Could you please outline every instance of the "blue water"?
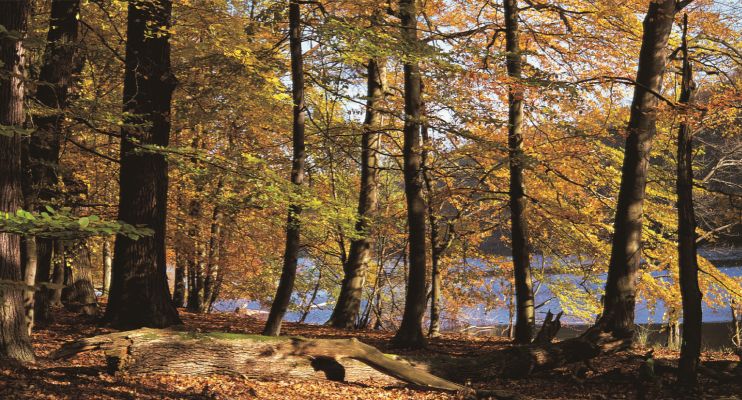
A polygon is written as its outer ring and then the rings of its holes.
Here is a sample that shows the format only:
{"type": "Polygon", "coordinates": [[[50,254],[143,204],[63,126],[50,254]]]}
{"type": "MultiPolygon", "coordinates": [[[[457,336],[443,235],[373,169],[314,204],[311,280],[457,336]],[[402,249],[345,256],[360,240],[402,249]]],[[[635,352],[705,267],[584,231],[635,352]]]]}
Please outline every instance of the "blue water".
{"type": "MultiPolygon", "coordinates": [[[[482,304],[475,307],[465,309],[457,315],[457,324],[462,325],[488,326],[489,325],[508,324],[509,314],[506,307],[488,309],[482,304]]],[[[565,280],[570,283],[578,285],[578,277],[571,275],[561,275],[557,274],[547,276],[544,283],[536,294],[535,304],[547,303],[537,310],[537,320],[541,320],[548,310],[554,313],[562,311],[562,306],[559,301],[550,290],[549,284],[558,280],[565,280]]],[[[635,322],[640,323],[661,323],[666,321],[665,311],[665,304],[661,301],[654,302],[651,308],[646,300],[642,299],[636,304],[636,315],[635,322]]],[[[319,291],[315,303],[322,306],[313,307],[306,318],[305,323],[320,324],[325,323],[330,317],[333,304],[327,293],[319,291]]],[[[221,300],[215,303],[215,310],[225,312],[232,312],[238,307],[244,307],[251,310],[267,310],[260,302],[243,299],[237,300],[221,300]]],[[[722,322],[731,321],[731,311],[728,305],[717,308],[711,308],[704,301],[703,308],[703,322],[722,322]]],[[[588,288],[596,297],[601,293],[605,278],[604,274],[591,283],[584,283],[583,286],[588,288]]],[[[566,324],[591,323],[595,318],[582,319],[572,316],[567,311],[562,319],[566,324]]],[[[720,271],[732,277],[742,277],[742,265],[729,267],[720,268],[720,271]]],[[[289,312],[286,316],[286,321],[298,321],[301,313],[295,312],[289,312]]],[[[492,296],[502,297],[496,289],[501,286],[494,283],[492,296]]],[[[447,325],[447,316],[444,308],[442,317],[445,325],[447,325]]],[[[652,275],[656,277],[667,272],[658,272],[652,275]]],[[[474,261],[468,261],[473,265],[481,264],[474,261]]],[[[534,287],[538,286],[538,282],[534,282],[534,287]]]]}

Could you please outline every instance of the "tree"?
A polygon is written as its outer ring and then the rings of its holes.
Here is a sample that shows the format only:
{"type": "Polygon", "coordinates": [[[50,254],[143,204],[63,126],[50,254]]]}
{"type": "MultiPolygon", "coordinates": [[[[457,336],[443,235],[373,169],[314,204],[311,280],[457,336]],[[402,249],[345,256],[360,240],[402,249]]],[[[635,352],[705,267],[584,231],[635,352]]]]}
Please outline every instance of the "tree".
{"type": "Polygon", "coordinates": [[[422,196],[423,184],[422,180],[421,131],[421,74],[415,51],[419,45],[417,34],[417,16],[415,0],[399,0],[399,14],[401,21],[401,38],[407,52],[404,64],[404,121],[403,166],[407,212],[409,251],[409,272],[403,317],[400,327],[392,341],[395,346],[417,348],[426,346],[426,342],[422,327],[422,321],[426,306],[426,250],[425,203],[422,196]]]}
{"type": "Polygon", "coordinates": [[[361,141],[361,179],[358,203],[358,219],[355,226],[355,233],[359,236],[352,240],[346,261],[343,267],[344,275],[341,285],[341,291],[329,322],[333,326],[341,328],[352,328],[359,316],[363,287],[372,245],[371,237],[369,232],[372,218],[377,206],[377,188],[378,182],[377,155],[380,138],[377,130],[379,123],[380,116],[377,108],[383,97],[384,85],[383,79],[385,72],[384,60],[370,59],[367,65],[367,91],[366,112],[361,141]]]}
{"type": "MultiPolygon", "coordinates": [[[[0,36],[1,43],[0,52],[0,212],[16,213],[22,206],[21,137],[25,116],[24,112],[25,50],[23,41],[25,37],[28,23],[27,19],[31,11],[30,2],[23,0],[0,1],[0,24],[4,29],[0,36]]],[[[23,294],[25,289],[21,284],[21,235],[0,231],[0,280],[4,282],[0,286],[0,359],[9,359],[29,363],[35,359],[24,317],[23,294]]]]}
{"type": "Polygon", "coordinates": [[[523,168],[525,160],[522,148],[523,100],[524,92],[521,85],[522,58],[519,41],[518,12],[517,0],[504,0],[504,7],[507,61],[507,73],[512,80],[508,93],[508,149],[510,172],[510,182],[509,197],[511,220],[511,239],[513,267],[516,302],[516,319],[514,337],[516,343],[530,343],[533,337],[535,323],[534,304],[529,251],[526,212],[527,199],[525,195],[523,168]]]}
{"type": "MultiPolygon", "coordinates": [[[[305,113],[304,90],[304,72],[302,48],[302,33],[300,4],[298,0],[289,0],[289,39],[291,66],[293,112],[292,142],[293,146],[293,152],[291,172],[291,182],[296,190],[303,185],[306,155],[305,150],[305,113]]],[[[296,271],[300,247],[300,222],[299,218],[302,210],[296,199],[292,199],[289,208],[286,229],[286,240],[282,271],[278,286],[263,333],[269,336],[276,336],[280,334],[281,323],[290,302],[296,276],[296,271]]]]}
{"type": "MultiPolygon", "coordinates": [[[[68,93],[74,74],[80,63],[75,60],[78,48],[79,0],[53,0],[51,6],[50,20],[43,60],[39,75],[40,83],[32,99],[44,110],[33,117],[33,121],[36,128],[31,135],[24,160],[28,172],[24,181],[24,189],[26,208],[35,211],[44,211],[44,206],[57,194],[59,156],[62,137],[62,125],[65,111],[68,105],[68,93]]],[[[40,238],[30,239],[36,241],[36,283],[50,282],[53,247],[52,238],[40,238]]],[[[40,287],[35,296],[35,319],[42,323],[48,322],[51,317],[50,307],[53,288],[40,287]]]]}
{"type": "Polygon", "coordinates": [[[608,275],[606,282],[603,309],[598,325],[618,337],[633,336],[636,294],[636,275],[642,259],[642,224],[643,208],[651,144],[656,130],[658,95],[666,63],[665,51],[676,13],[688,3],[674,0],[651,1],[643,23],[642,41],[626,138],[619,193],[614,222],[614,229],[608,275]]]}
{"type": "Polygon", "coordinates": [[[181,322],[170,298],[166,276],[165,241],[165,225],[167,209],[168,163],[161,151],[169,142],[171,96],[175,86],[175,78],[170,70],[169,32],[172,3],[168,0],[145,2],[130,1],[128,7],[126,55],[123,99],[125,119],[121,132],[119,219],[133,225],[145,225],[154,231],[153,235],[135,240],[122,235],[117,235],[114,247],[113,276],[109,300],[104,319],[115,327],[164,327],[181,322]]]}
{"type": "Polygon", "coordinates": [[[702,294],[699,288],[698,275],[696,223],[693,198],[693,142],[691,123],[688,112],[692,106],[695,87],[689,53],[687,38],[688,18],[686,13],[684,19],[681,49],[682,55],[682,75],[681,92],[679,102],[681,106],[687,107],[678,131],[677,156],[677,176],[678,246],[679,277],[683,310],[682,342],[678,373],[678,377],[681,383],[693,385],[697,382],[697,370],[701,348],[702,310],[701,304],[702,294]]]}

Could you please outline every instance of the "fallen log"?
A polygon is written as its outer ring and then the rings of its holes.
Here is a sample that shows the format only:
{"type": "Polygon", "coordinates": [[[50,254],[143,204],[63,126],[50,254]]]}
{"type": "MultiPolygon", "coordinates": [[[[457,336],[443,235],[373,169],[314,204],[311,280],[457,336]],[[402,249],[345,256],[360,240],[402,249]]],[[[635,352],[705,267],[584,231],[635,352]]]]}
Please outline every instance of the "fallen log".
{"type": "MultiPolygon", "coordinates": [[[[398,357],[385,354],[374,347],[353,339],[310,339],[298,337],[272,337],[256,335],[225,333],[203,333],[143,328],[136,330],[102,335],[67,343],[49,356],[53,359],[65,359],[85,351],[104,350],[109,373],[118,374],[174,373],[189,375],[227,374],[267,380],[321,378],[337,381],[362,382],[374,381],[389,384],[403,382],[419,388],[456,392],[468,395],[475,395],[472,389],[431,374],[424,369],[398,357]]],[[[487,391],[486,396],[494,398],[513,399],[523,397],[504,391],[487,391]]]]}

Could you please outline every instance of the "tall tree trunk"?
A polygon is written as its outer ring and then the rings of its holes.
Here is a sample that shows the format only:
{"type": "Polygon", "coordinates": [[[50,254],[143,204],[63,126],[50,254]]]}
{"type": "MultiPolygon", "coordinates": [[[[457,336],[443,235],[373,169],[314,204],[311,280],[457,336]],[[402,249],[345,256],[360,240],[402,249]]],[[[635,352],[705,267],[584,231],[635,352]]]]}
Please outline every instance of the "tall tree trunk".
{"type": "MultiPolygon", "coordinates": [[[[293,152],[291,174],[291,182],[297,189],[303,184],[305,164],[305,113],[302,39],[301,15],[300,4],[298,0],[289,0],[289,29],[293,108],[293,152]]],[[[284,255],[282,272],[277,290],[263,334],[270,336],[280,335],[281,323],[289,305],[296,275],[296,271],[300,246],[300,222],[301,206],[292,200],[289,208],[286,231],[286,243],[284,255]]]]}
{"type": "Polygon", "coordinates": [[[85,315],[94,316],[98,315],[98,307],[92,280],[92,272],[93,264],[91,254],[86,242],[83,239],[72,243],[67,246],[66,251],[70,256],[71,275],[68,283],[62,291],[62,302],[66,308],[74,312],[78,312],[85,315]]]}
{"type": "MultiPolygon", "coordinates": [[[[52,0],[50,20],[43,60],[39,76],[40,83],[33,98],[44,111],[32,117],[36,128],[29,140],[26,160],[28,172],[24,181],[24,190],[26,197],[26,204],[29,209],[43,211],[45,203],[51,200],[58,192],[57,187],[60,144],[63,136],[61,132],[67,101],[67,93],[79,63],[75,63],[78,46],[79,10],[79,0],[52,0]]],[[[53,239],[45,238],[37,238],[37,266],[36,283],[49,283],[51,271],[53,239]]],[[[35,319],[42,324],[48,322],[51,317],[51,307],[52,288],[40,287],[35,295],[35,319]]]]}
{"type": "Polygon", "coordinates": [[[656,128],[658,98],[654,93],[659,93],[666,62],[666,47],[678,7],[675,0],[651,1],[643,23],[643,34],[638,66],[625,147],[621,179],[614,225],[611,255],[605,290],[603,313],[598,323],[604,330],[609,331],[616,337],[629,337],[633,335],[634,329],[636,285],[636,276],[641,260],[643,201],[644,201],[651,144],[656,128]]]}
{"type": "MultiPolygon", "coordinates": [[[[678,252],[679,266],[679,273],[683,312],[682,342],[678,373],[679,381],[685,384],[694,385],[697,380],[697,370],[701,347],[702,309],[702,294],[699,288],[696,240],[696,224],[693,199],[693,175],[692,162],[693,154],[691,122],[685,118],[681,122],[678,134],[677,163],[678,252]]],[[[689,60],[687,42],[687,13],[684,17],[684,25],[682,43],[683,64],[682,71],[682,84],[680,100],[681,105],[688,106],[692,104],[694,86],[692,74],[692,68],[689,60]]],[[[683,117],[690,117],[686,113],[683,117]]]]}
{"type": "Polygon", "coordinates": [[[111,249],[111,243],[109,239],[105,237],[103,244],[103,249],[102,253],[103,259],[103,274],[102,295],[107,296],[109,292],[111,283],[112,267],[112,263],[113,259],[111,249]]]}
{"type": "Polygon", "coordinates": [[[207,273],[204,285],[204,308],[206,312],[210,311],[211,307],[215,300],[217,279],[220,273],[220,254],[221,234],[223,219],[223,211],[219,199],[223,186],[223,180],[221,177],[218,181],[214,197],[216,203],[213,210],[210,231],[209,247],[207,261],[207,273]]]}
{"type": "MultiPolygon", "coordinates": [[[[194,196],[190,202],[188,214],[190,218],[190,226],[187,233],[191,247],[189,254],[188,267],[191,275],[192,284],[188,286],[188,295],[187,308],[189,312],[199,313],[203,312],[205,301],[204,294],[206,271],[206,254],[205,245],[201,239],[201,235],[199,231],[200,224],[202,217],[202,208],[201,193],[204,189],[201,177],[194,178],[195,186],[194,196]]],[[[191,145],[194,152],[198,152],[203,143],[201,126],[197,125],[195,130],[196,134],[191,145]]],[[[197,170],[200,166],[200,160],[196,157],[192,157],[191,161],[197,170]]]]}
{"type": "Polygon", "coordinates": [[[105,320],[119,328],[152,327],[164,327],[181,322],[170,297],[166,274],[165,235],[167,206],[168,164],[164,155],[150,150],[140,151],[139,145],[167,146],[169,141],[171,96],[175,86],[175,78],[170,70],[169,30],[172,4],[170,0],[156,0],[149,2],[129,1],[123,104],[127,117],[121,131],[121,153],[119,219],[130,224],[143,224],[154,231],[154,235],[134,240],[119,234],[115,242],[112,285],[105,320]]]}
{"type": "Polygon", "coordinates": [[[186,281],[187,258],[181,249],[176,249],[176,259],[173,296],[172,297],[174,306],[179,308],[184,306],[185,301],[186,281]]]}
{"type": "MultiPolygon", "coordinates": [[[[15,213],[22,205],[21,134],[25,118],[24,109],[24,68],[25,50],[23,44],[27,27],[27,20],[31,6],[27,0],[8,0],[0,2],[0,24],[9,32],[19,33],[21,38],[3,37],[0,49],[0,128],[4,132],[0,132],[0,212],[15,213]]],[[[24,318],[24,309],[23,305],[24,289],[18,286],[2,284],[0,288],[0,359],[11,359],[23,362],[29,362],[35,360],[24,318]]],[[[22,283],[21,268],[21,235],[0,232],[0,279],[22,283]]]]}
{"type": "Polygon", "coordinates": [[[421,74],[414,50],[419,46],[417,35],[417,16],[415,0],[399,0],[399,12],[401,20],[401,36],[407,48],[414,51],[404,65],[405,109],[403,156],[404,164],[405,193],[407,204],[409,252],[409,272],[404,312],[400,327],[392,341],[395,346],[417,348],[424,347],[427,343],[421,326],[426,306],[426,249],[425,204],[422,194],[422,165],[420,129],[421,123],[421,74]]]}
{"type": "Polygon", "coordinates": [[[530,343],[533,337],[535,324],[534,299],[532,284],[526,214],[527,199],[525,195],[525,187],[523,173],[524,156],[522,140],[523,111],[522,66],[522,58],[519,41],[520,36],[518,19],[519,15],[517,0],[504,0],[504,8],[507,60],[507,71],[511,80],[508,96],[509,113],[508,118],[508,143],[510,182],[509,194],[510,200],[512,254],[516,301],[515,343],[530,343]]]}
{"type": "MultiPolygon", "coordinates": [[[[427,209],[428,221],[430,225],[431,265],[430,318],[428,336],[432,337],[436,337],[440,335],[440,310],[441,286],[440,260],[443,254],[450,244],[450,238],[442,240],[439,227],[440,221],[438,214],[435,211],[434,203],[436,202],[432,178],[430,172],[431,167],[429,154],[431,147],[427,123],[422,123],[421,132],[423,147],[422,155],[423,171],[423,178],[427,195],[427,209]]],[[[421,112],[425,117],[425,103],[421,101],[421,112]]],[[[421,82],[421,92],[424,86],[421,82]]]]}
{"type": "Polygon", "coordinates": [[[334,327],[349,329],[353,328],[358,317],[360,310],[364,282],[371,250],[372,242],[370,231],[373,215],[377,207],[378,191],[378,162],[377,153],[379,149],[379,138],[378,128],[380,116],[377,110],[379,103],[383,98],[385,66],[383,60],[370,59],[367,66],[367,92],[366,113],[362,136],[361,169],[361,178],[358,209],[358,220],[355,227],[357,237],[351,241],[348,258],[344,266],[344,276],[341,286],[341,291],[329,322],[334,327]]]}

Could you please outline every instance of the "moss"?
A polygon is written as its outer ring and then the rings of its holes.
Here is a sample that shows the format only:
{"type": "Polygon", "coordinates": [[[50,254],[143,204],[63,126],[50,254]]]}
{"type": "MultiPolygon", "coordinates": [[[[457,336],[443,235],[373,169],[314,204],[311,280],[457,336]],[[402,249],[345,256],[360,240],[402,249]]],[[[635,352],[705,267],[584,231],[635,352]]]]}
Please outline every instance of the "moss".
{"type": "Polygon", "coordinates": [[[246,334],[223,332],[208,332],[204,333],[196,332],[178,332],[180,338],[188,340],[194,340],[206,338],[210,338],[222,340],[249,340],[261,342],[289,340],[289,337],[281,337],[267,336],[252,334],[246,334]]]}

